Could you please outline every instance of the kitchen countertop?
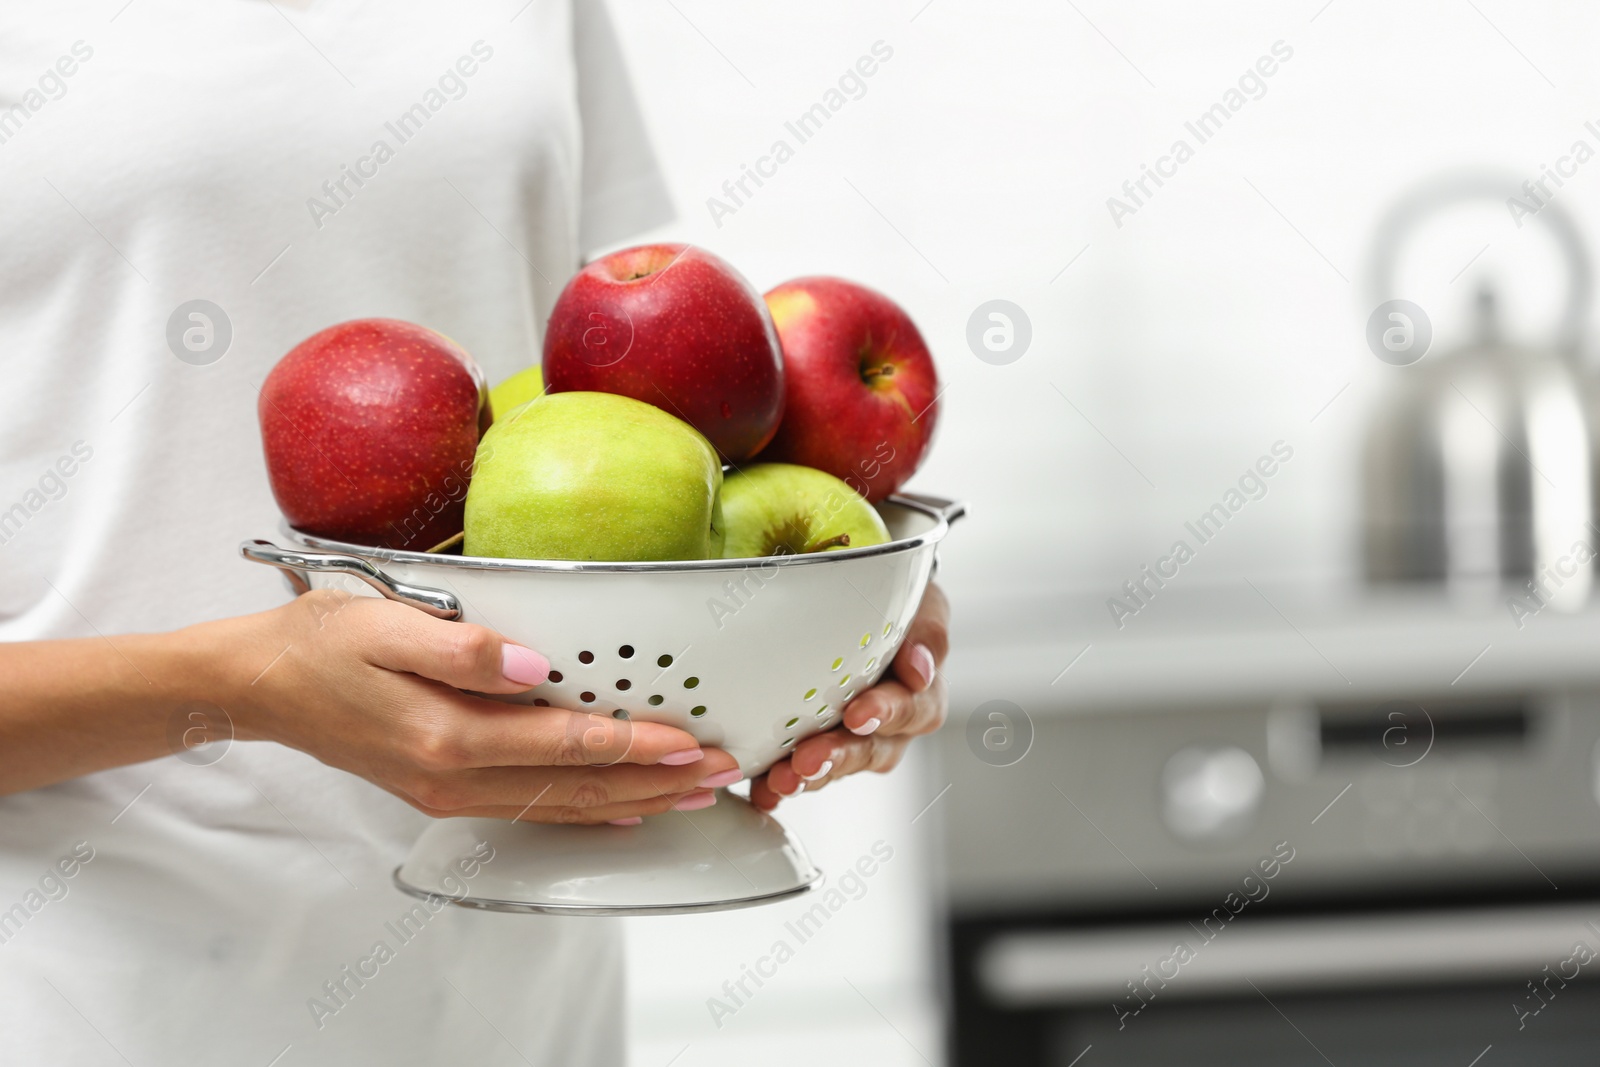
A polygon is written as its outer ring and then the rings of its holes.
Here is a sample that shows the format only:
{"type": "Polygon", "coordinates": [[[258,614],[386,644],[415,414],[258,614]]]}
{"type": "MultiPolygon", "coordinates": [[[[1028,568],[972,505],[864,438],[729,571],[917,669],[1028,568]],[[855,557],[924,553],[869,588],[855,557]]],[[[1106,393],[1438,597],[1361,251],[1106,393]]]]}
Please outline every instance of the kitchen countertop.
{"type": "Polygon", "coordinates": [[[1406,694],[1484,693],[1600,683],[1600,603],[1573,614],[1549,607],[1517,620],[1505,596],[1455,602],[1441,594],[1358,591],[1241,581],[1232,584],[1165,593],[1118,629],[1101,595],[1042,595],[957,599],[953,654],[947,668],[959,707],[994,698],[1010,699],[1033,713],[1091,713],[1172,703],[1198,704],[1292,697],[1329,700],[1383,698],[1406,694]]]}

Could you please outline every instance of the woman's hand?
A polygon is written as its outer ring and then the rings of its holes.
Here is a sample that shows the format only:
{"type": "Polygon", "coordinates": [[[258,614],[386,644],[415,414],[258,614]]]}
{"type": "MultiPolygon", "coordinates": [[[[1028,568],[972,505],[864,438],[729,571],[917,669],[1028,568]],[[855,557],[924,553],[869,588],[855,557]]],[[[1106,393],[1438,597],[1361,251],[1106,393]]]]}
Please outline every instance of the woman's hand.
{"type": "Polygon", "coordinates": [[[860,694],[845,709],[841,727],[811,737],[797,744],[788,758],[777,763],[751,784],[751,800],[760,810],[771,811],[784,799],[806,790],[814,791],[839,778],[862,771],[886,772],[898,765],[911,739],[938,730],[947,713],[947,684],[938,671],[948,652],[949,603],[938,586],[930,584],[891,668],[891,678],[860,694]]]}
{"type": "Polygon", "coordinates": [[[323,762],[366,779],[432,816],[473,816],[561,823],[631,822],[669,809],[694,810],[715,801],[708,789],[740,779],[734,758],[717,749],[702,749],[692,735],[672,727],[556,708],[504,703],[473,695],[522,693],[545,679],[550,665],[540,654],[509,642],[484,626],[442,621],[388,600],[318,589],[277,610],[182,630],[203,645],[222,672],[208,688],[233,720],[238,738],[270,740],[305,751],[323,762]]]}

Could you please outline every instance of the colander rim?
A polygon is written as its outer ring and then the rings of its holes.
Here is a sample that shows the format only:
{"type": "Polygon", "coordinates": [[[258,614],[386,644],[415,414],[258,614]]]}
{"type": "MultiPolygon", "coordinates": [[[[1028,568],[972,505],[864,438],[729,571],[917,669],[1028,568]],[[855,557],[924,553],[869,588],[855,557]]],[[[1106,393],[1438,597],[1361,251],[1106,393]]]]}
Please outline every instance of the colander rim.
{"type": "Polygon", "coordinates": [[[823,566],[915,551],[943,540],[953,520],[965,513],[963,504],[906,495],[892,495],[884,501],[930,517],[935,524],[918,534],[870,547],[799,555],[680,561],[650,561],[628,562],[607,561],[527,560],[424,553],[353,544],[316,536],[292,527],[285,519],[279,529],[293,542],[307,548],[350,555],[395,564],[409,564],[455,570],[545,573],[687,573],[748,570],[751,566],[823,566]]]}

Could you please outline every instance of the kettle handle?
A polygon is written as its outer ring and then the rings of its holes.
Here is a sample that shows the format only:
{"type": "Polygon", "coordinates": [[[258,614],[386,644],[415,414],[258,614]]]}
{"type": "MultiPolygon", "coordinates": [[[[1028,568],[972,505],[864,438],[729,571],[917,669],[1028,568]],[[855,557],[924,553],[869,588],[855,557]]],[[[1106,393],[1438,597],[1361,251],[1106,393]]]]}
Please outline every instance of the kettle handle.
{"type": "Polygon", "coordinates": [[[1412,188],[1389,209],[1380,222],[1371,255],[1370,274],[1374,305],[1399,296],[1394,290],[1394,270],[1400,246],[1419,222],[1439,209],[1465,201],[1488,200],[1507,203],[1514,197],[1526,207],[1531,199],[1534,215],[1545,224],[1561,248],[1568,266],[1568,294],[1561,325],[1560,344],[1562,350],[1576,354],[1585,327],[1591,298],[1592,272],[1588,249],[1568,210],[1554,201],[1541,202],[1509,175],[1486,172],[1455,172],[1429,179],[1412,188]]]}

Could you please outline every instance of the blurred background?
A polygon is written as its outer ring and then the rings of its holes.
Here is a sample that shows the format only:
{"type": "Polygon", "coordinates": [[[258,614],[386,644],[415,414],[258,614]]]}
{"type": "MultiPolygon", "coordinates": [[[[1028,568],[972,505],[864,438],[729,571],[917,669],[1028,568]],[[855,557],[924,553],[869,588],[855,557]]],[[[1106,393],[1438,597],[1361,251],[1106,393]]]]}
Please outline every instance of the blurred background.
{"type": "Polygon", "coordinates": [[[730,1016],[711,1004],[780,939],[808,902],[705,917],[629,920],[635,1064],[1008,1062],[1017,1064],[1596,1063],[1600,1039],[1578,944],[1600,953],[1595,750],[1600,622],[1585,605],[1594,551],[1587,243],[1600,236],[1600,76],[1587,53],[1600,13],[1583,5],[1472,0],[1396,5],[1350,0],[1173,5],[938,0],[759,8],[716,0],[662,0],[611,5],[681,217],[661,234],[708,246],[765,289],[796,274],[835,273],[879,287],[912,312],[935,352],[946,389],[933,454],[910,488],[965,499],[972,510],[944,547],[941,576],[956,607],[950,725],[893,777],[852,780],[783,806],[783,817],[832,875],[886,845],[893,853],[862,891],[730,1016]],[[728,212],[724,190],[875,45],[893,54],[754,194],[728,212]]]}

